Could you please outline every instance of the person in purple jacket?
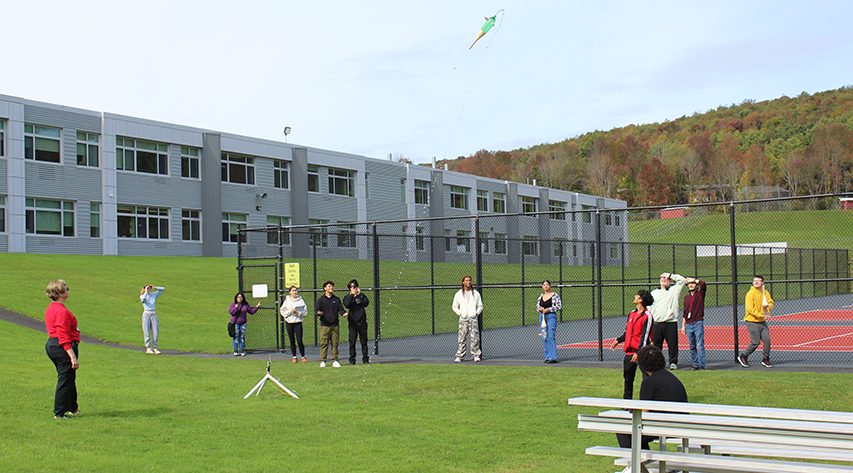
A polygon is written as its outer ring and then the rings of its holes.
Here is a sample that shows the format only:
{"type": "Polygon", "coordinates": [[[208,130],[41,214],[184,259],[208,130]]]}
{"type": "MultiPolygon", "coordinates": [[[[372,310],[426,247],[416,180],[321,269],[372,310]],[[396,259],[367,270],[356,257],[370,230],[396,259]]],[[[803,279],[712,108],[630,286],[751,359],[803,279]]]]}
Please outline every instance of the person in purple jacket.
{"type": "Polygon", "coordinates": [[[262,301],[259,301],[257,305],[253,307],[246,302],[245,297],[241,292],[235,295],[234,301],[231,305],[229,311],[231,315],[231,322],[235,324],[235,335],[233,339],[233,344],[234,356],[245,356],[244,347],[245,349],[245,335],[247,319],[247,314],[252,314],[256,313],[262,301]]]}

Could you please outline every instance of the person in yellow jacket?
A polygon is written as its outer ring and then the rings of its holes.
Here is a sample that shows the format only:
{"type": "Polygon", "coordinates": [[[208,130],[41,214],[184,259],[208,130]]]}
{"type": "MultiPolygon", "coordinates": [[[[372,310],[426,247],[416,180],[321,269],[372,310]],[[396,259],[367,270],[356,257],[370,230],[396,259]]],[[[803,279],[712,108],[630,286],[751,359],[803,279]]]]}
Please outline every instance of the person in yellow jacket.
{"type": "Polygon", "coordinates": [[[766,320],[773,308],[773,300],[769,291],[765,289],[763,276],[757,275],[753,278],[752,286],[746,296],[745,301],[746,314],[744,318],[750,338],[750,343],[746,349],[739,354],[738,361],[745,368],[749,367],[747,357],[763,342],[763,354],[762,365],[768,368],[772,367],[770,360],[770,340],[769,329],[766,320]]]}

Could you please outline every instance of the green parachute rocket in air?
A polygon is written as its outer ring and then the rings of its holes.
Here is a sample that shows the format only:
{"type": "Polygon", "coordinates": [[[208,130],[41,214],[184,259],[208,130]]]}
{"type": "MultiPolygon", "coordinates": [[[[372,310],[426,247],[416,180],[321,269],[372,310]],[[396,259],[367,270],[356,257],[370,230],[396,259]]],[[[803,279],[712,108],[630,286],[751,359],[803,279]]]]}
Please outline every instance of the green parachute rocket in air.
{"type": "Polygon", "coordinates": [[[485,17],[486,23],[482,26],[475,39],[473,43],[469,47],[469,51],[475,43],[487,33],[494,26],[496,17],[497,15],[490,17],[485,17]]]}

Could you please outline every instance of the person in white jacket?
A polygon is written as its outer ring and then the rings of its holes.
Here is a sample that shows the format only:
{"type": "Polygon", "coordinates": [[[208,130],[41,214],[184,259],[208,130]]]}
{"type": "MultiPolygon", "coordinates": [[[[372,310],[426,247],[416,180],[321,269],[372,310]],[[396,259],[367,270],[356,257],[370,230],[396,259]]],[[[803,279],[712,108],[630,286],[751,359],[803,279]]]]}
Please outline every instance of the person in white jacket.
{"type": "Polygon", "coordinates": [[[302,363],[307,362],[303,340],[303,321],[307,314],[307,307],[305,302],[302,297],[298,295],[298,288],[293,284],[289,289],[289,296],[281,303],[280,312],[286,323],[286,328],[292,352],[292,362],[297,363],[297,345],[301,356],[302,363]]]}
{"type": "Polygon", "coordinates": [[[681,315],[679,308],[680,295],[686,281],[684,277],[678,274],[670,273],[662,273],[660,279],[660,287],[650,292],[655,301],[649,309],[654,320],[652,329],[653,335],[653,345],[663,350],[663,342],[667,343],[669,355],[669,367],[671,371],[677,369],[678,355],[678,322],[681,315]]]}
{"type": "Polygon", "coordinates": [[[459,317],[458,348],[454,362],[459,364],[465,356],[468,339],[470,333],[470,350],[474,362],[479,362],[481,358],[480,336],[479,332],[478,317],[483,312],[483,305],[480,293],[472,288],[472,277],[465,275],[462,280],[461,288],[455,295],[453,300],[452,309],[459,317]]]}

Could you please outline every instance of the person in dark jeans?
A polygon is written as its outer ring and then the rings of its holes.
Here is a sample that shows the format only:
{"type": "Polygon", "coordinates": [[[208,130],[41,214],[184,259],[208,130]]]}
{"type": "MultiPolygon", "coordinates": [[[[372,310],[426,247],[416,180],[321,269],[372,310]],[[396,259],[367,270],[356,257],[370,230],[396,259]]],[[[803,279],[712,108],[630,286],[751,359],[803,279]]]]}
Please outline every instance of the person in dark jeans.
{"type": "Polygon", "coordinates": [[[349,360],[350,365],[356,365],[356,342],[360,337],[361,343],[362,359],[365,364],[369,364],[369,356],[367,336],[367,331],[368,327],[365,309],[369,304],[369,300],[367,296],[360,291],[359,285],[357,280],[353,279],[348,283],[349,294],[345,295],[343,299],[343,304],[349,311],[348,321],[350,353],[349,360]]]}
{"type": "Polygon", "coordinates": [[[46,289],[46,294],[52,301],[45,312],[45,325],[49,338],[45,346],[47,355],[55,365],[57,373],[57,382],[55,394],[54,413],[54,418],[64,418],[70,415],[79,414],[77,400],[76,371],[79,367],[78,354],[78,346],[80,339],[80,333],[77,326],[77,319],[64,305],[69,296],[68,284],[63,280],[59,279],[49,283],[46,289]]]}
{"type": "MultiPolygon", "coordinates": [[[[648,345],[637,351],[637,363],[640,369],[647,375],[642,382],[639,396],[640,400],[650,400],[676,402],[689,402],[686,390],[678,378],[671,372],[665,369],[666,363],[662,351],[654,345],[648,345]]],[[[632,435],[626,434],[617,434],[617,438],[621,448],[631,448],[632,435]]],[[[649,450],[649,442],[656,438],[651,436],[642,436],[641,448],[649,450]]]]}

